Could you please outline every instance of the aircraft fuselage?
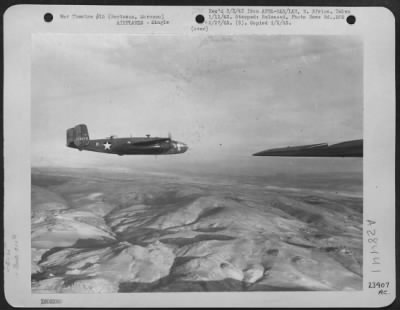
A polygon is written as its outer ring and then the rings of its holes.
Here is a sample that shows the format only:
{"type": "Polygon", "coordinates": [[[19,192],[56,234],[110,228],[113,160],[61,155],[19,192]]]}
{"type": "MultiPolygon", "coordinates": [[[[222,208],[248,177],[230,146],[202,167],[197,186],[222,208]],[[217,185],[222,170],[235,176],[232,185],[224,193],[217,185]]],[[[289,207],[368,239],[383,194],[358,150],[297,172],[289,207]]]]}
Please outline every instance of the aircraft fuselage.
{"type": "Polygon", "coordinates": [[[175,154],[183,153],[189,148],[183,143],[168,139],[163,141],[159,138],[110,138],[106,139],[97,139],[89,140],[89,144],[79,147],[72,145],[70,147],[81,150],[105,153],[121,155],[152,155],[175,154]]]}

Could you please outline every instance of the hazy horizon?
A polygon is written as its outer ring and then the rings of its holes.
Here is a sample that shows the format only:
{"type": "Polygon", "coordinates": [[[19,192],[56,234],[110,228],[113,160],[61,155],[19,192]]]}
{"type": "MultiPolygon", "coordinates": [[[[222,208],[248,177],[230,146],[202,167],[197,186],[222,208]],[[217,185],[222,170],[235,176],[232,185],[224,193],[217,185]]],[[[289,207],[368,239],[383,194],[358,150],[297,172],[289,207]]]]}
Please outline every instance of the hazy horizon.
{"type": "Polygon", "coordinates": [[[102,167],[166,172],[215,173],[245,175],[260,175],[278,173],[303,173],[362,172],[362,160],[337,158],[259,158],[250,156],[255,152],[274,147],[325,142],[331,143],[362,138],[363,105],[362,94],[362,42],[358,37],[333,36],[188,36],[184,38],[176,36],[88,35],[55,35],[42,34],[33,36],[32,71],[32,147],[32,167],[102,167]],[[171,131],[173,139],[187,143],[190,149],[184,154],[167,156],[118,156],[68,149],[65,144],[65,130],[80,123],[88,124],[90,138],[103,138],[112,134],[119,136],[167,136],[171,131]]]}

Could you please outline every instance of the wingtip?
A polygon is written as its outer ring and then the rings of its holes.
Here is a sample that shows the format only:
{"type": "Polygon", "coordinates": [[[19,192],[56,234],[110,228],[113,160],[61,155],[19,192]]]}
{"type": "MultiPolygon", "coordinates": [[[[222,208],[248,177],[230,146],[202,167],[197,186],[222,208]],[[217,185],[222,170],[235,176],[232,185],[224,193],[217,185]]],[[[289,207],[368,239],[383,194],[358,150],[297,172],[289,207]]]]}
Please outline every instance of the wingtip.
{"type": "Polygon", "coordinates": [[[263,152],[258,152],[253,154],[251,155],[253,156],[263,156],[263,152]]]}

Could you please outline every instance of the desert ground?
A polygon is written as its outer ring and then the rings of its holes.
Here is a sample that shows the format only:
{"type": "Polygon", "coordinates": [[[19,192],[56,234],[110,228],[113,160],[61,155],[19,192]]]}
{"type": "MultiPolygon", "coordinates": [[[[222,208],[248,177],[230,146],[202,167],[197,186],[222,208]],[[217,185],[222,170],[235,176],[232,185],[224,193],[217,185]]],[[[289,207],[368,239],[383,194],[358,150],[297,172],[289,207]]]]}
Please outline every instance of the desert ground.
{"type": "Polygon", "coordinates": [[[103,171],[90,169],[32,168],[32,203],[31,207],[32,293],[87,293],[189,291],[257,291],[362,290],[362,174],[302,175],[294,176],[276,175],[261,177],[198,177],[179,175],[103,171]]]}

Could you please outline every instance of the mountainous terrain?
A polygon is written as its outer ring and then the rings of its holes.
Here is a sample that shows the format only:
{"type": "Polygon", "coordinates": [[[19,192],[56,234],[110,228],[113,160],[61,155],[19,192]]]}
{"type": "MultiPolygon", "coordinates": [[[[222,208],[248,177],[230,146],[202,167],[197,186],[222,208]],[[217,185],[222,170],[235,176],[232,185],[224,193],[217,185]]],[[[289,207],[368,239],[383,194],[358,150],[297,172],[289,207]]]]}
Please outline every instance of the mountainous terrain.
{"type": "Polygon", "coordinates": [[[225,291],[362,290],[362,212],[361,175],[348,175],[300,176],[293,178],[282,176],[237,178],[197,177],[155,174],[110,172],[91,170],[33,168],[32,173],[32,205],[31,209],[32,227],[32,292],[37,293],[92,293],[154,291],[225,291]]]}

